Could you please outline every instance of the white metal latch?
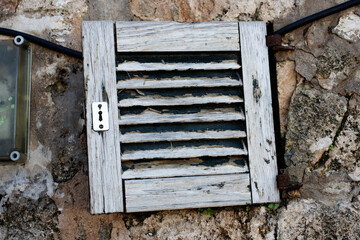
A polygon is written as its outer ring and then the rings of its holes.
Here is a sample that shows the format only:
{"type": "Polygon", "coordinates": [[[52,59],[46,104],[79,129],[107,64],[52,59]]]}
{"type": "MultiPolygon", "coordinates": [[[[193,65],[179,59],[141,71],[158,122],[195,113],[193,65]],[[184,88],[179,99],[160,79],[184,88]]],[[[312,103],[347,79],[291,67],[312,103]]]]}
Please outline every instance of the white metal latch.
{"type": "Polygon", "coordinates": [[[109,130],[108,108],[108,104],[105,102],[96,102],[92,103],[92,114],[93,130],[96,131],[104,131],[109,130]]]}

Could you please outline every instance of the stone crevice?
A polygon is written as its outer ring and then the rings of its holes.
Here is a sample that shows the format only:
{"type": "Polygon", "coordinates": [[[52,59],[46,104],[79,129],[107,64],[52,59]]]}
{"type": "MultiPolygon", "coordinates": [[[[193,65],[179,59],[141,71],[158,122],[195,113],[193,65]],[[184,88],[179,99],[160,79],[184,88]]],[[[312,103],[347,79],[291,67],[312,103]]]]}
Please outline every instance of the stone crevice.
{"type": "Polygon", "coordinates": [[[343,116],[341,121],[340,126],[336,132],[336,133],[333,139],[332,138],[332,143],[329,147],[327,151],[325,151],[321,157],[316,163],[312,164],[311,169],[314,170],[318,169],[326,164],[329,159],[329,152],[335,150],[330,148],[334,148],[335,145],[340,134],[344,128],[348,118],[350,109],[349,107],[350,103],[350,97],[346,97],[347,99],[347,109],[343,116]]]}

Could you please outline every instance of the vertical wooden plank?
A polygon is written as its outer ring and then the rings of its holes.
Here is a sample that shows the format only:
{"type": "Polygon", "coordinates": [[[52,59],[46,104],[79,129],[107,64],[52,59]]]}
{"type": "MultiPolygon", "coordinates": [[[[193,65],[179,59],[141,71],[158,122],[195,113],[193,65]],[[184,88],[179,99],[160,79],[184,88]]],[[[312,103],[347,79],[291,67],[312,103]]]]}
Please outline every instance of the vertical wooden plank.
{"type": "Polygon", "coordinates": [[[83,22],[82,27],[84,62],[84,71],[86,95],[87,142],[88,148],[89,173],[91,214],[99,213],[122,212],[123,208],[120,149],[117,100],[115,62],[114,23],[109,21],[97,21],[95,22],[83,22]],[[109,130],[102,132],[96,132],[92,130],[91,102],[107,102],[109,107],[109,130]]]}
{"type": "Polygon", "coordinates": [[[239,22],[240,41],[243,77],[244,95],[247,129],[249,162],[253,203],[277,202],[280,200],[276,182],[276,177],[278,172],[275,145],[274,127],[270,83],[268,55],[268,50],[265,42],[266,30],[266,24],[263,22],[239,22]]]}

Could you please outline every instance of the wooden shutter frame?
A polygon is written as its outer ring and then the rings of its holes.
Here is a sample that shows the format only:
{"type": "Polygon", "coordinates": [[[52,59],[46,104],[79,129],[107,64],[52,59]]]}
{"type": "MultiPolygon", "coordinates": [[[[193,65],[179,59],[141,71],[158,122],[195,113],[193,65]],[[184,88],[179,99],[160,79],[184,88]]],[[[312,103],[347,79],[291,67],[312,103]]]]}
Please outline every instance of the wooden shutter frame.
{"type": "MultiPolygon", "coordinates": [[[[98,21],[94,22],[83,22],[83,36],[84,70],[86,94],[86,109],[89,164],[90,206],[91,213],[124,212],[123,182],[122,177],[119,128],[118,121],[118,110],[116,83],[115,59],[114,22],[108,21],[98,21]],[[109,108],[110,130],[105,132],[96,132],[92,130],[91,102],[108,102],[109,108]]],[[[238,28],[238,33],[240,40],[240,46],[236,47],[230,39],[230,49],[221,48],[223,42],[216,42],[221,47],[212,49],[211,42],[202,46],[200,42],[194,44],[198,49],[219,51],[241,49],[242,69],[246,120],[252,203],[278,202],[280,198],[276,183],[277,169],[271,99],[269,68],[267,53],[267,48],[265,44],[266,26],[263,22],[216,22],[207,24],[218,25],[224,25],[223,30],[235,24],[238,28]]],[[[189,26],[203,28],[202,24],[197,24],[166,22],[117,22],[116,24],[128,25],[132,27],[141,24],[151,30],[147,40],[151,41],[152,35],[157,34],[156,27],[152,31],[150,26],[156,26],[162,28],[167,26],[176,31],[178,25],[187,35],[189,26]]],[[[196,48],[186,49],[186,43],[175,48],[175,51],[196,51],[196,48]]],[[[157,41],[135,50],[140,52],[149,51],[148,46],[152,44],[156,47],[157,41]]],[[[121,41],[117,41],[117,48],[127,51],[121,41]]],[[[169,51],[169,47],[174,47],[166,42],[164,52],[169,51]]],[[[164,36],[165,42],[168,37],[164,36]]],[[[119,40],[119,31],[117,35],[119,40]]]]}
{"type": "Polygon", "coordinates": [[[83,22],[82,27],[83,40],[84,70],[84,76],[86,95],[87,142],[88,151],[90,198],[90,212],[93,214],[100,213],[123,212],[123,191],[121,175],[121,160],[119,134],[118,117],[117,111],[115,61],[114,23],[110,21],[100,21],[98,22],[83,22]],[[107,102],[109,107],[109,130],[102,132],[95,132],[92,128],[92,117],[91,106],[92,102],[107,102]]]}
{"type": "Polygon", "coordinates": [[[276,182],[276,178],[278,171],[277,164],[274,129],[270,80],[268,52],[265,39],[266,33],[266,24],[263,22],[239,22],[239,27],[243,77],[245,109],[247,128],[248,150],[252,195],[252,203],[280,202],[279,192],[276,182]]]}

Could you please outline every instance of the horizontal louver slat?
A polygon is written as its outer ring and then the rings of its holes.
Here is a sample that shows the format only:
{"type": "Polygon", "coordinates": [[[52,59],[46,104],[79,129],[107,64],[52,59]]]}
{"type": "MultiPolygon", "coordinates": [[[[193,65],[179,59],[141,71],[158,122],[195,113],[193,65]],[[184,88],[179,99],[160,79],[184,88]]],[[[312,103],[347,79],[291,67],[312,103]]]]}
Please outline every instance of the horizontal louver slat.
{"type": "Polygon", "coordinates": [[[251,203],[251,195],[249,187],[249,174],[237,174],[187,177],[175,178],[162,178],[152,179],[130,180],[125,180],[126,209],[128,212],[149,211],[172,209],[191,208],[228,206],[246,204],[251,203]]]}
{"type": "Polygon", "coordinates": [[[191,122],[206,122],[221,121],[225,121],[244,120],[245,118],[243,112],[228,112],[221,109],[219,110],[208,110],[204,112],[189,114],[162,114],[150,111],[147,111],[141,114],[127,115],[122,115],[119,121],[119,125],[130,125],[143,124],[166,123],[191,122]]]}
{"type": "Polygon", "coordinates": [[[245,131],[228,130],[226,131],[215,131],[193,132],[163,132],[141,133],[128,133],[120,136],[120,141],[123,143],[137,143],[148,142],[171,141],[182,141],[202,139],[223,139],[242,138],[246,137],[245,131]]]}
{"type": "Polygon", "coordinates": [[[201,87],[231,87],[242,86],[242,82],[243,81],[229,78],[203,78],[195,79],[197,78],[189,79],[191,78],[185,79],[168,79],[154,80],[144,79],[138,78],[140,79],[131,79],[118,81],[117,86],[118,89],[152,89],[159,88],[157,89],[172,88],[178,88],[201,87]]]}
{"type": "Polygon", "coordinates": [[[199,63],[145,63],[133,61],[127,61],[119,64],[116,68],[117,71],[135,72],[142,71],[177,71],[200,70],[213,70],[236,69],[240,69],[240,65],[238,64],[236,60],[226,60],[221,62],[199,63]]]}
{"type": "Polygon", "coordinates": [[[229,159],[214,159],[204,160],[200,159],[172,160],[166,160],[146,162],[124,162],[123,169],[124,169],[123,176],[122,174],[123,179],[140,179],[149,178],[168,177],[195,176],[204,175],[225,174],[244,173],[249,171],[248,166],[246,160],[238,157],[234,157],[229,159]]]}
{"type": "Polygon", "coordinates": [[[122,161],[136,160],[143,159],[161,159],[184,158],[191,158],[209,156],[215,157],[228,156],[234,156],[247,155],[247,151],[245,148],[243,149],[232,147],[221,147],[217,146],[213,147],[209,146],[208,147],[204,146],[205,147],[188,147],[169,149],[142,150],[136,151],[131,151],[122,153],[122,161]]]}
{"type": "Polygon", "coordinates": [[[238,96],[226,96],[206,95],[199,97],[189,96],[169,97],[155,96],[140,96],[136,98],[132,98],[124,99],[120,100],[118,106],[121,107],[145,106],[177,106],[182,105],[182,106],[186,105],[207,104],[223,104],[238,103],[242,103],[243,99],[238,96]]]}

